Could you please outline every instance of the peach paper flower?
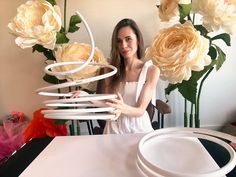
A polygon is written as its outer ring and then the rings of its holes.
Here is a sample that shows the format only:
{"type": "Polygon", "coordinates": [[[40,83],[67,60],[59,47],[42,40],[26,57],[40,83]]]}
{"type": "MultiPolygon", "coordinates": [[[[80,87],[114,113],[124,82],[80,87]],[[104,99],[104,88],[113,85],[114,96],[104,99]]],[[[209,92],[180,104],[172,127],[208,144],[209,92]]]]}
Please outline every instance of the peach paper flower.
{"type": "MultiPolygon", "coordinates": [[[[90,54],[91,48],[91,46],[87,44],[81,43],[74,43],[72,44],[62,44],[64,45],[58,47],[55,53],[55,56],[58,63],[60,62],[75,61],[80,61],[85,62],[88,58],[90,54]]],[[[100,66],[95,66],[89,65],[80,71],[70,75],[66,75],[65,77],[58,77],[58,79],[76,80],[83,79],[91,77],[98,75],[100,71],[100,66]]],[[[93,61],[97,63],[104,64],[108,64],[108,63],[102,52],[97,48],[95,48],[95,52],[93,57],[93,61]]],[[[66,71],[71,70],[79,66],[71,65],[66,65],[68,66],[63,66],[55,68],[53,69],[58,72],[61,71],[66,71]]],[[[80,85],[82,87],[89,90],[94,91],[96,90],[96,82],[90,82],[92,83],[80,85]]]]}
{"type": "Polygon", "coordinates": [[[160,1],[159,12],[159,17],[163,22],[178,21],[179,19],[179,6],[177,5],[182,4],[190,4],[191,2],[191,0],[162,0],[160,1]]]}
{"type": "Polygon", "coordinates": [[[176,19],[178,20],[179,16],[178,4],[179,0],[161,0],[161,3],[159,7],[159,16],[162,22],[163,21],[170,21],[176,19]]]}
{"type": "Polygon", "coordinates": [[[192,2],[192,6],[193,12],[196,12],[202,15],[203,26],[207,28],[209,32],[210,31],[216,31],[222,29],[227,33],[232,34],[236,31],[236,1],[234,0],[193,0],[192,2]]]}
{"type": "Polygon", "coordinates": [[[17,8],[17,14],[11,23],[8,24],[8,26],[11,30],[17,37],[15,41],[17,45],[24,49],[24,48],[28,48],[33,46],[37,44],[41,45],[49,49],[54,49],[56,41],[56,34],[60,31],[61,27],[61,18],[60,9],[57,5],[53,6],[48,2],[44,0],[31,0],[23,4],[17,8]]]}
{"type": "Polygon", "coordinates": [[[212,62],[210,58],[207,54],[209,49],[209,40],[200,35],[200,32],[194,29],[192,23],[187,22],[184,24],[177,24],[171,27],[164,29],[162,29],[154,39],[151,46],[147,49],[146,54],[146,58],[151,58],[156,66],[160,68],[161,72],[161,78],[168,81],[173,84],[180,83],[184,80],[188,80],[191,76],[191,71],[200,71],[204,69],[204,66],[208,65],[212,62]]]}

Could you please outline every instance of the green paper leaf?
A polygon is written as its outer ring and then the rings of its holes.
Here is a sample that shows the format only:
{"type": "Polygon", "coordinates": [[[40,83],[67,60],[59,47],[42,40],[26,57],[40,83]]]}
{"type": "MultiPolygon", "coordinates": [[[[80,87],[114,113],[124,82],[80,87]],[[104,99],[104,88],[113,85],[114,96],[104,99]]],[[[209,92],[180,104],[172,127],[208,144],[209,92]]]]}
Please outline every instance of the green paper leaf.
{"type": "Polygon", "coordinates": [[[56,76],[50,76],[52,75],[45,74],[43,78],[43,80],[47,82],[48,83],[53,84],[57,84],[67,82],[66,80],[60,80],[55,77],[56,76]]]}
{"type": "Polygon", "coordinates": [[[181,83],[173,84],[169,84],[165,90],[165,95],[168,95],[177,88],[184,98],[186,98],[186,99],[194,104],[196,103],[197,88],[198,84],[198,80],[202,78],[207,71],[211,69],[214,65],[216,62],[216,60],[212,60],[212,62],[210,65],[203,67],[205,68],[201,71],[192,71],[190,79],[188,81],[184,81],[181,83]]]}
{"type": "Polygon", "coordinates": [[[75,26],[70,26],[68,32],[72,33],[78,31],[79,29],[79,27],[75,26]]]}
{"type": "Polygon", "coordinates": [[[190,79],[188,79],[192,82],[196,82],[203,77],[204,74],[208,72],[207,71],[211,69],[214,65],[215,64],[215,60],[212,60],[211,64],[207,66],[205,66],[203,70],[199,71],[192,71],[192,75],[190,79]]]}
{"type": "Polygon", "coordinates": [[[187,21],[184,19],[180,18],[179,21],[182,25],[183,24],[187,21]]]}
{"type": "Polygon", "coordinates": [[[33,46],[32,49],[33,54],[35,51],[41,52],[45,51],[46,47],[45,49],[42,45],[37,44],[33,46]]]}
{"type": "Polygon", "coordinates": [[[56,60],[53,54],[53,51],[50,49],[48,49],[42,46],[42,45],[37,44],[32,47],[32,52],[35,52],[36,51],[40,53],[44,53],[42,54],[49,60],[56,60]]]}
{"type": "Polygon", "coordinates": [[[65,29],[66,28],[62,27],[61,26],[60,33],[65,33],[65,29]]]}
{"type": "Polygon", "coordinates": [[[43,78],[43,80],[47,82],[48,83],[54,84],[58,84],[59,83],[57,78],[54,76],[50,76],[52,75],[45,74],[43,78]]]}
{"type": "Polygon", "coordinates": [[[58,119],[54,119],[54,123],[57,125],[62,125],[67,124],[65,123],[69,120],[58,119]]]}
{"type": "Polygon", "coordinates": [[[54,6],[55,4],[56,6],[56,1],[54,0],[45,0],[47,1],[54,6]]]}
{"type": "Polygon", "coordinates": [[[200,32],[202,36],[206,36],[208,33],[207,29],[203,26],[201,25],[194,25],[195,29],[199,31],[200,31],[200,32]]]}
{"type": "Polygon", "coordinates": [[[57,38],[56,43],[57,44],[62,44],[70,42],[69,41],[69,40],[64,33],[62,33],[58,32],[56,36],[56,40],[57,38]]]}
{"type": "Polygon", "coordinates": [[[77,15],[72,15],[70,19],[70,25],[72,25],[76,24],[81,23],[81,18],[77,15]]]}
{"type": "Polygon", "coordinates": [[[209,65],[204,67],[204,69],[200,71],[192,71],[190,79],[188,81],[184,81],[180,84],[178,85],[178,89],[180,93],[181,93],[183,97],[194,104],[196,104],[196,100],[197,92],[198,83],[199,79],[201,79],[213,66],[215,62],[215,60],[212,60],[212,63],[209,65]]]}
{"type": "Polygon", "coordinates": [[[81,19],[78,15],[75,15],[71,16],[69,24],[69,28],[68,32],[72,33],[77,31],[79,28],[78,26],[75,26],[79,23],[81,23],[81,19]]]}
{"type": "Polygon", "coordinates": [[[226,44],[227,46],[231,46],[231,40],[230,35],[226,33],[221,33],[223,34],[220,34],[212,38],[212,42],[214,40],[220,39],[223,40],[226,44]]]}
{"type": "Polygon", "coordinates": [[[52,50],[48,50],[43,52],[44,56],[46,56],[47,59],[50,60],[56,61],[56,59],[53,54],[52,50]]]}
{"type": "Polygon", "coordinates": [[[178,87],[179,92],[181,93],[183,97],[189,101],[194,104],[196,104],[197,88],[197,84],[198,86],[197,82],[190,80],[186,81],[183,81],[178,87]]]}
{"type": "Polygon", "coordinates": [[[177,88],[178,88],[179,83],[175,84],[170,84],[166,87],[168,88],[165,88],[165,95],[168,95],[177,88]]]}
{"type": "Polygon", "coordinates": [[[210,46],[208,54],[210,56],[212,60],[216,59],[217,55],[217,50],[212,46],[210,46]]]}
{"type": "Polygon", "coordinates": [[[218,71],[221,67],[225,61],[226,59],[226,55],[219,47],[215,45],[216,47],[217,53],[218,51],[218,56],[216,62],[216,70],[218,71]]]}
{"type": "Polygon", "coordinates": [[[179,4],[179,9],[180,17],[180,21],[181,23],[185,21],[184,18],[189,15],[190,12],[192,8],[192,5],[190,4],[179,4]]]}

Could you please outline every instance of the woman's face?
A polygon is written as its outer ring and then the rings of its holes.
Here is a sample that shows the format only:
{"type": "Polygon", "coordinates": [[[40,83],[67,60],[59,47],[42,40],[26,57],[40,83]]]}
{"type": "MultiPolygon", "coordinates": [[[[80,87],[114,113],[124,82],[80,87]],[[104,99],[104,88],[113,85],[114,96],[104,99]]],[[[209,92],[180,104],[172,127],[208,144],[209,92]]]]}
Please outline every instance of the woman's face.
{"type": "Polygon", "coordinates": [[[133,31],[128,25],[127,27],[123,27],[118,31],[117,42],[118,48],[121,55],[126,59],[134,57],[137,57],[138,42],[137,37],[133,31]]]}

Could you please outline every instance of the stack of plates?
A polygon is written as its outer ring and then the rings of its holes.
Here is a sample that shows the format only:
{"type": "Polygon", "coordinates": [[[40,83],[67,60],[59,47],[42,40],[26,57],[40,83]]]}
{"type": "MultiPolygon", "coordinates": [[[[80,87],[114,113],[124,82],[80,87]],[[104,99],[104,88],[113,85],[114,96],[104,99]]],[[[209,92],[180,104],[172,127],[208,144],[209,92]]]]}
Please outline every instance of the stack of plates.
{"type": "Polygon", "coordinates": [[[236,142],[236,138],[232,136],[226,134],[211,130],[204,129],[186,128],[168,128],[166,129],[161,129],[150,133],[144,136],[140,141],[138,145],[137,162],[138,166],[144,174],[150,177],[154,176],[175,177],[221,177],[227,174],[235,167],[236,163],[236,154],[233,148],[229,144],[221,139],[227,140],[231,142],[236,142]],[[221,168],[220,168],[208,152],[200,142],[198,138],[207,140],[217,144],[221,146],[227,150],[231,159],[221,168]]]}

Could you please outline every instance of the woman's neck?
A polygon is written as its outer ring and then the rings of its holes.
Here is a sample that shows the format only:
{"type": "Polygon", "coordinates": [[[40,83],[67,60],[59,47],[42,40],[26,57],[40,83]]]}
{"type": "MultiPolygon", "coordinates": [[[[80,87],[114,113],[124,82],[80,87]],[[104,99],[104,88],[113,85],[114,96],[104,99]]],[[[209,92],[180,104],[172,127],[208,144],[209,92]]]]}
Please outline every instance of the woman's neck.
{"type": "Polygon", "coordinates": [[[143,63],[137,58],[135,57],[131,58],[128,58],[124,60],[125,64],[125,69],[128,70],[132,70],[136,68],[141,64],[139,63],[143,63]]]}

